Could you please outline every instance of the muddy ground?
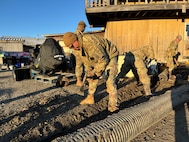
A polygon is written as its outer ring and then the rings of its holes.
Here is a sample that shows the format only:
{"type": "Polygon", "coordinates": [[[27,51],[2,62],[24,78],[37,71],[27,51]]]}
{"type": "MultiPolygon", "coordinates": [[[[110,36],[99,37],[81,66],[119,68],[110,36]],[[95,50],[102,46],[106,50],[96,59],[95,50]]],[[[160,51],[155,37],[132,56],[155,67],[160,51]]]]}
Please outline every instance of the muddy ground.
{"type": "MultiPolygon", "coordinates": [[[[75,131],[80,128],[84,127],[93,122],[104,119],[112,114],[107,111],[108,96],[105,90],[104,80],[100,81],[95,98],[96,103],[93,105],[79,105],[79,102],[84,98],[87,93],[87,89],[85,92],[81,92],[79,87],[75,86],[74,81],[67,86],[62,88],[58,87],[53,83],[53,84],[46,83],[32,79],[27,79],[20,81],[15,81],[13,80],[11,71],[0,71],[0,142],[49,142],[60,136],[63,136],[75,131]]],[[[167,115],[168,116],[142,133],[132,140],[132,142],[147,142],[145,141],[154,142],[189,142],[189,121],[188,106],[183,104],[181,107],[167,115]],[[177,114],[182,113],[186,115],[180,115],[184,118],[182,118],[177,114]],[[177,115],[179,122],[175,119],[177,115]],[[177,130],[185,130],[183,132],[177,130]],[[178,111],[179,113],[174,113],[178,111]]],[[[146,100],[137,98],[143,98],[144,92],[142,86],[137,86],[136,82],[131,78],[127,78],[119,83],[118,87],[120,107],[120,110],[136,105],[142,101],[148,101],[146,100]]],[[[154,90],[156,95],[164,93],[168,90],[175,88],[174,82],[165,81],[167,82],[161,82],[154,90]]]]}

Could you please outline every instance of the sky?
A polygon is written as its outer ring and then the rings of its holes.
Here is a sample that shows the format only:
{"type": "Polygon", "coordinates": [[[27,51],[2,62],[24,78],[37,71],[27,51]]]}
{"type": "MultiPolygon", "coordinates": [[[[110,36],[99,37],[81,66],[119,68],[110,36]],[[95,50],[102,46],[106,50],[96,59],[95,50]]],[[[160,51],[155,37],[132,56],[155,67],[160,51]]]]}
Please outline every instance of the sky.
{"type": "Polygon", "coordinates": [[[73,32],[76,30],[78,22],[82,20],[87,24],[86,31],[93,31],[100,30],[102,27],[96,28],[90,28],[85,12],[85,0],[0,0],[0,37],[5,36],[28,37],[35,37],[42,38],[46,34],[60,34],[68,32],[73,32]]]}

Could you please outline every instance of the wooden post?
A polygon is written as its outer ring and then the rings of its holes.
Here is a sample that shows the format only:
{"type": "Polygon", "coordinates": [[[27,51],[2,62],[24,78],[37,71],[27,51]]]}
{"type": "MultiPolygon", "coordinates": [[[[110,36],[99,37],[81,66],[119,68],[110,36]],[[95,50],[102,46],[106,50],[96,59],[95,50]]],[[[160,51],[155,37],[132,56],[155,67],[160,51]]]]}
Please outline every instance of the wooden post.
{"type": "Polygon", "coordinates": [[[90,0],[90,7],[93,7],[93,2],[94,1],[90,0]]]}
{"type": "Polygon", "coordinates": [[[118,1],[117,3],[117,0],[114,0],[114,5],[117,5],[118,1]]]}
{"type": "Polygon", "coordinates": [[[102,0],[99,0],[98,2],[98,6],[102,6],[102,0]]]}
{"type": "Polygon", "coordinates": [[[88,0],[85,0],[85,7],[88,8],[89,7],[88,2],[88,0]]]}

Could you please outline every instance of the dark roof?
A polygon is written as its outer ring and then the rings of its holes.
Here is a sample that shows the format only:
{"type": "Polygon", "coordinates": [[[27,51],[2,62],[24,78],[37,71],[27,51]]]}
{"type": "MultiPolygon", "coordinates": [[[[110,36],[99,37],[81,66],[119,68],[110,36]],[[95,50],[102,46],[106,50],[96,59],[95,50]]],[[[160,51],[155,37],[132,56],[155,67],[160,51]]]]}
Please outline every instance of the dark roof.
{"type": "Polygon", "coordinates": [[[2,36],[0,39],[0,40],[11,41],[22,41],[24,45],[33,45],[42,44],[45,40],[45,38],[35,38],[25,37],[21,37],[7,36],[2,36]]]}
{"type": "MultiPolygon", "coordinates": [[[[84,34],[88,34],[99,33],[104,32],[104,31],[103,27],[102,30],[98,30],[90,31],[85,31],[84,34]]],[[[60,33],[58,34],[43,34],[44,37],[49,37],[58,36],[62,36],[66,33],[60,33]]]]}

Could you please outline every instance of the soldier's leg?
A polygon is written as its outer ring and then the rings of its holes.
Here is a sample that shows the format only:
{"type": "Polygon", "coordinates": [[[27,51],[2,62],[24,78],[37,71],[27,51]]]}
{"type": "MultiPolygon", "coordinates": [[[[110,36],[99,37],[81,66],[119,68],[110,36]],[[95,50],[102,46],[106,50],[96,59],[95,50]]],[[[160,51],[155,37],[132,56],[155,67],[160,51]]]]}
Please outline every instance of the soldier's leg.
{"type": "Polygon", "coordinates": [[[96,90],[98,82],[98,79],[93,79],[95,80],[91,79],[87,79],[88,83],[89,83],[88,94],[86,98],[80,102],[81,105],[88,104],[94,104],[95,103],[94,98],[94,94],[96,90]]]}
{"type": "Polygon", "coordinates": [[[135,66],[136,66],[139,77],[140,80],[143,85],[143,86],[145,93],[146,96],[151,95],[150,80],[150,78],[147,73],[147,69],[144,62],[140,59],[137,59],[136,57],[135,66]]]}
{"type": "Polygon", "coordinates": [[[107,67],[108,71],[109,69],[109,74],[108,78],[106,82],[107,91],[109,94],[108,110],[108,111],[113,112],[119,109],[118,99],[117,86],[115,82],[115,78],[118,70],[117,69],[117,58],[113,58],[113,60],[112,58],[108,66],[107,67]]]}
{"type": "Polygon", "coordinates": [[[172,81],[175,79],[173,75],[172,76],[172,71],[174,67],[174,64],[172,56],[171,58],[168,58],[167,61],[167,65],[169,72],[169,80],[173,80],[172,81]]]}
{"type": "Polygon", "coordinates": [[[82,74],[81,71],[79,74],[78,71],[83,69],[83,67],[78,67],[80,68],[75,67],[77,68],[76,71],[77,69],[76,73],[77,71],[76,76],[76,81],[77,79],[76,84],[78,86],[82,86],[82,76],[81,78],[82,74]]]}
{"type": "Polygon", "coordinates": [[[79,51],[75,51],[74,49],[73,55],[74,54],[76,61],[75,73],[77,82],[76,83],[77,86],[82,86],[82,76],[84,68],[83,62],[82,61],[81,56],[79,51]]]}

